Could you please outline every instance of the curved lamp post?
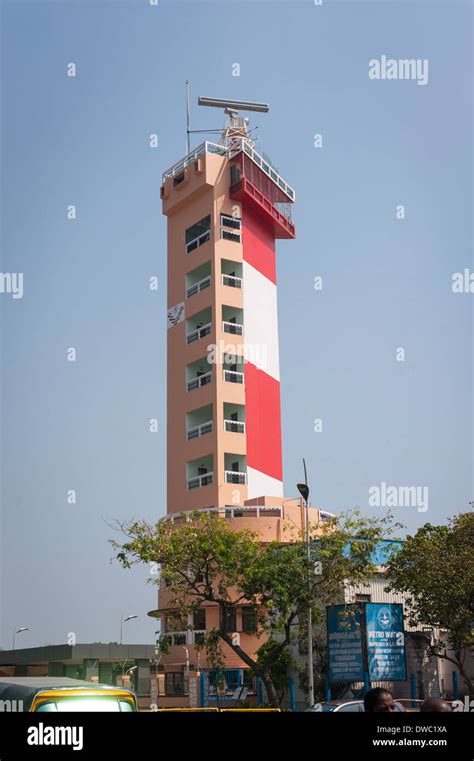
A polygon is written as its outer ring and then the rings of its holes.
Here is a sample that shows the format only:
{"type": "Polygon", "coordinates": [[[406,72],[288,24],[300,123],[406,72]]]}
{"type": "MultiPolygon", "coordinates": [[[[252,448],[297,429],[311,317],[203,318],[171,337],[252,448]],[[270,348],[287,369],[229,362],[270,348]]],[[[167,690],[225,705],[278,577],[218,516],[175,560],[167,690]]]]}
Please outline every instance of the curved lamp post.
{"type": "MultiPolygon", "coordinates": [[[[308,652],[307,656],[308,666],[308,698],[310,707],[314,706],[314,684],[313,661],[313,644],[312,617],[311,600],[308,607],[308,652]]],[[[303,459],[305,482],[297,484],[298,490],[305,504],[306,510],[306,543],[308,563],[309,564],[311,559],[310,542],[309,511],[308,496],[309,498],[309,488],[307,482],[307,476],[305,460],[303,459]]],[[[308,586],[310,586],[310,567],[308,566],[308,586]]]]}
{"type": "Polygon", "coordinates": [[[13,637],[12,648],[14,651],[15,647],[15,640],[16,634],[21,633],[26,631],[30,631],[28,627],[21,627],[19,628],[15,627],[13,631],[13,637]]]}
{"type": "Polygon", "coordinates": [[[135,614],[131,614],[123,618],[124,617],[121,618],[120,637],[120,643],[122,646],[123,642],[123,623],[124,623],[130,620],[138,618],[139,617],[135,614]]]}

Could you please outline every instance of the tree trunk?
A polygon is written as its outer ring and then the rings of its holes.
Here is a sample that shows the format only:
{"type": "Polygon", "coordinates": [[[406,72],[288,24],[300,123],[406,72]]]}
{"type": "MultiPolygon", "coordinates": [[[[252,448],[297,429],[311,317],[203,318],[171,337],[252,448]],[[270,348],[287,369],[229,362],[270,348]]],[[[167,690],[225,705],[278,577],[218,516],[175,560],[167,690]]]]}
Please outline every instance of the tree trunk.
{"type": "Polygon", "coordinates": [[[464,666],[462,666],[458,664],[459,671],[462,678],[468,689],[468,695],[470,696],[474,694],[474,681],[470,678],[465,670],[464,666]]]}
{"type": "Polygon", "coordinates": [[[268,701],[270,707],[278,708],[280,705],[280,701],[272,680],[268,672],[263,672],[261,677],[263,682],[266,689],[268,701]]]}
{"type": "Polygon", "coordinates": [[[268,671],[259,667],[256,660],[251,658],[240,646],[235,644],[228,634],[221,629],[219,633],[220,638],[228,645],[242,661],[251,668],[255,675],[261,677],[267,692],[267,695],[270,706],[278,708],[280,704],[279,698],[271,677],[268,671]]]}
{"type": "Polygon", "coordinates": [[[474,692],[474,681],[469,676],[465,669],[460,653],[456,652],[454,658],[440,652],[437,648],[430,645],[428,651],[430,655],[449,662],[456,666],[462,678],[468,689],[468,694],[471,696],[474,692]]]}

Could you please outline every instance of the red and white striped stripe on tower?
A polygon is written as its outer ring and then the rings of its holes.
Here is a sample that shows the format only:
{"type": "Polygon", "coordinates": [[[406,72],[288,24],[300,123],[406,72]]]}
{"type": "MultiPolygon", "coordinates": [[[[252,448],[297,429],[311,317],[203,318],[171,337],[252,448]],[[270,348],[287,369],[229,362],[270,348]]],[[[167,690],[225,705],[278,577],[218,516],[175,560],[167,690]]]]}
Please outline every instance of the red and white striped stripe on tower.
{"type": "Polygon", "coordinates": [[[248,500],[263,495],[283,496],[279,356],[276,272],[275,239],[271,230],[254,209],[242,204],[242,227],[245,333],[246,360],[245,365],[245,385],[247,472],[248,500]]]}

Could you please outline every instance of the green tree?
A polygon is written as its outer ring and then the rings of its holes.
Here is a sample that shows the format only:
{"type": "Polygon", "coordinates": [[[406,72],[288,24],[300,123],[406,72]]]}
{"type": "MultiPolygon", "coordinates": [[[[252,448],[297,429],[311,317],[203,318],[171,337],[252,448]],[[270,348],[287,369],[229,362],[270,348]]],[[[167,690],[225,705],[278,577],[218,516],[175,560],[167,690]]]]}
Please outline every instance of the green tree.
{"type": "Polygon", "coordinates": [[[278,705],[281,705],[289,679],[290,673],[290,664],[291,660],[290,653],[288,648],[281,650],[278,641],[274,639],[269,639],[261,645],[257,652],[257,665],[264,670],[268,660],[269,665],[269,675],[278,698],[278,705]]]}
{"type": "Polygon", "coordinates": [[[123,544],[111,539],[118,560],[125,569],[137,563],[156,563],[160,569],[159,575],[149,581],[166,585],[171,605],[183,619],[206,603],[215,603],[224,614],[226,608],[240,604],[253,605],[255,610],[256,636],[272,643],[260,648],[257,655],[246,651],[238,639],[225,630],[225,615],[220,616],[220,627],[207,633],[204,645],[208,660],[215,668],[223,668],[221,645],[225,642],[243,662],[264,681],[270,705],[279,705],[278,676],[285,652],[297,636],[311,604],[315,626],[325,619],[325,607],[339,595],[345,583],[354,584],[367,582],[375,570],[370,558],[380,540],[391,534],[390,516],[380,519],[364,518],[356,511],[338,516],[319,525],[313,537],[312,556],[308,559],[303,536],[288,535],[286,543],[260,543],[257,533],[246,530],[232,532],[227,521],[210,513],[197,511],[178,523],[166,520],[153,525],[141,522],[117,525],[127,539],[123,544]]]}
{"type": "Polygon", "coordinates": [[[386,589],[404,593],[407,597],[406,605],[410,625],[416,626],[420,625],[445,630],[446,639],[426,637],[429,653],[452,662],[458,669],[471,695],[474,691],[473,678],[467,673],[465,665],[467,653],[474,643],[474,512],[460,514],[449,520],[448,525],[434,526],[428,523],[419,529],[414,536],[408,536],[405,540],[402,549],[391,558],[387,565],[387,574],[391,585],[386,589]],[[450,655],[445,643],[449,645],[450,655]]]}

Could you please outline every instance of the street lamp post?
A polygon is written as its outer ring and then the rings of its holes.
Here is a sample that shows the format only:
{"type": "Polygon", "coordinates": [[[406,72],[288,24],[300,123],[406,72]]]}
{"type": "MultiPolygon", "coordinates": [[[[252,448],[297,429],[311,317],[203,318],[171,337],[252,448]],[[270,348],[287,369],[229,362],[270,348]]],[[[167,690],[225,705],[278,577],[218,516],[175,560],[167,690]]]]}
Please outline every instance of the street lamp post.
{"type": "Polygon", "coordinates": [[[185,652],[186,659],[185,680],[185,693],[187,689],[188,695],[189,698],[189,685],[190,663],[189,650],[187,646],[182,646],[182,648],[185,652]]]}
{"type": "Polygon", "coordinates": [[[22,627],[18,628],[15,626],[13,631],[13,635],[12,648],[14,651],[15,647],[15,640],[16,634],[21,633],[26,631],[30,631],[28,627],[22,627]]]}
{"type": "Polygon", "coordinates": [[[120,643],[122,646],[123,642],[123,623],[124,623],[130,620],[138,618],[139,617],[135,614],[131,614],[123,618],[124,617],[121,618],[120,637],[120,643]]]}
{"type": "Polygon", "coordinates": [[[135,671],[137,671],[139,667],[135,665],[127,670],[125,673],[125,677],[129,675],[131,685],[133,685],[132,688],[136,693],[135,684],[135,671]]]}
{"type": "MultiPolygon", "coordinates": [[[[313,661],[313,642],[311,598],[308,607],[308,652],[307,656],[308,666],[308,693],[309,705],[311,708],[314,704],[314,684],[313,661]]],[[[311,555],[310,534],[309,511],[308,496],[309,498],[309,488],[307,484],[307,477],[305,460],[303,459],[304,472],[305,476],[305,482],[297,484],[297,487],[305,504],[306,510],[306,544],[308,563],[308,587],[311,588],[311,555]]]]}

